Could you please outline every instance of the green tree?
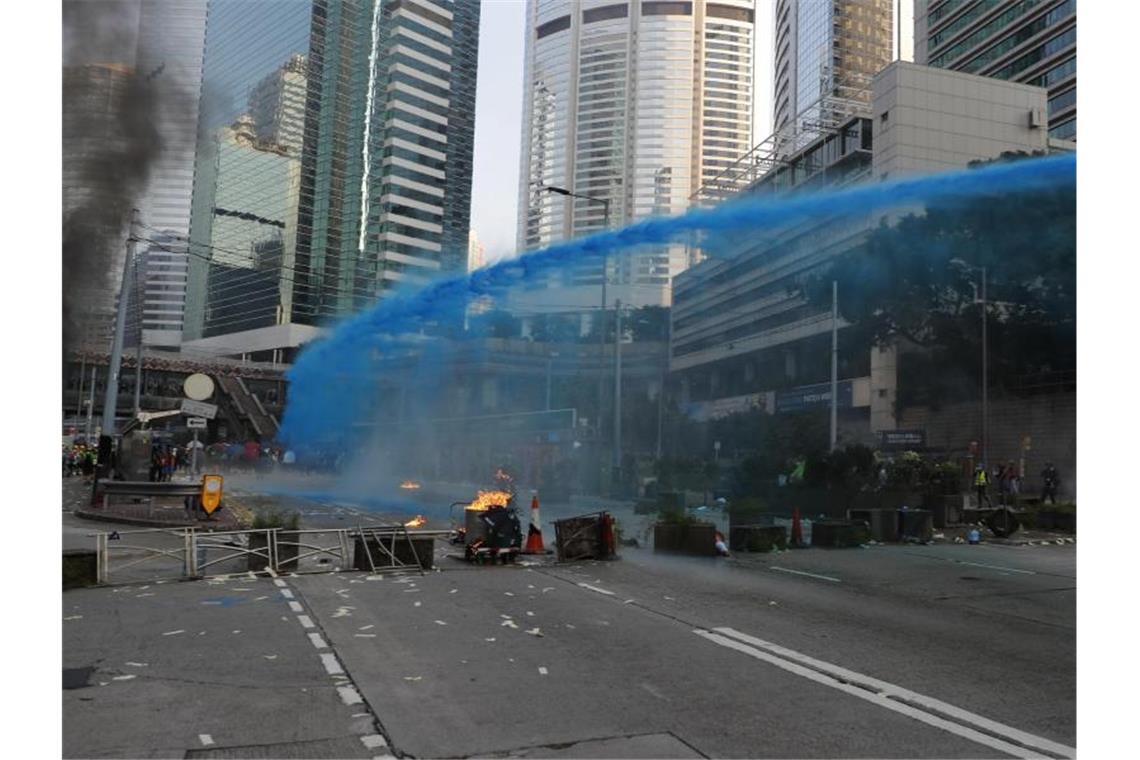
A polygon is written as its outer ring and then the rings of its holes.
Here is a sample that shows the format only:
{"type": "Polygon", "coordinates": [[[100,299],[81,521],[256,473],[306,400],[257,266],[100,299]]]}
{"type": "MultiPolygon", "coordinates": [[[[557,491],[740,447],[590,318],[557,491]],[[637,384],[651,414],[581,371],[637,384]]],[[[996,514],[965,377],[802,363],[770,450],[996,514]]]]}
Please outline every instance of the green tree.
{"type": "MultiPolygon", "coordinates": [[[[882,346],[898,339],[920,350],[905,372],[912,387],[922,386],[935,402],[950,392],[955,384],[974,383],[980,371],[981,307],[977,300],[981,268],[986,267],[991,382],[995,387],[1012,386],[1019,376],[1075,367],[1076,283],[1076,219],[1075,186],[1068,185],[1049,189],[940,201],[891,223],[884,219],[864,243],[835,258],[830,270],[808,281],[804,289],[811,303],[822,310],[830,308],[832,279],[839,282],[839,311],[845,320],[855,324],[845,331],[845,339],[882,346]]],[[[1009,153],[1000,160],[1021,160],[1028,156],[1009,153]]]]}

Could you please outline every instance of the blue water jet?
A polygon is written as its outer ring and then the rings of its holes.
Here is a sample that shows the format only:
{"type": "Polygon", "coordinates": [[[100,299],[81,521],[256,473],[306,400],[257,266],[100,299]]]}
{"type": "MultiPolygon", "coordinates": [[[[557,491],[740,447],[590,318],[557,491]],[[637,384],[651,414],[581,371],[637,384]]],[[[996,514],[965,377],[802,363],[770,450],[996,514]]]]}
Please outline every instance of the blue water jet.
{"type": "MultiPolygon", "coordinates": [[[[1075,183],[1076,154],[1068,154],[852,187],[841,191],[759,198],[744,197],[707,209],[695,209],[674,217],[651,217],[621,228],[567,241],[467,274],[442,277],[416,291],[397,293],[378,302],[375,306],[340,323],[330,334],[304,348],[287,376],[290,386],[280,437],[294,447],[345,445],[347,431],[365,415],[378,393],[380,377],[375,362],[386,353],[424,344],[423,334],[440,328],[461,331],[468,304],[480,297],[500,297],[514,287],[540,283],[553,272],[600,264],[607,255],[647,245],[659,245],[684,239],[695,233],[740,233],[778,229],[792,221],[818,218],[830,223],[838,218],[884,214],[893,209],[910,209],[932,202],[1029,192],[1075,183]]],[[[427,364],[417,369],[415,390],[422,390],[430,381],[427,364]]],[[[445,357],[429,353],[430,365],[438,371],[445,357]]]]}

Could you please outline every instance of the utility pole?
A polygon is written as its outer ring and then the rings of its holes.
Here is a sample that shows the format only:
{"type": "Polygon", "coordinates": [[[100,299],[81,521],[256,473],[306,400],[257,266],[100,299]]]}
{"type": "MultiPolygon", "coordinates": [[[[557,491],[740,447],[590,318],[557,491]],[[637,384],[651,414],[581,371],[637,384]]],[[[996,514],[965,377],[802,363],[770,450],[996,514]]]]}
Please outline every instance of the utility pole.
{"type": "MultiPolygon", "coordinates": [[[[605,318],[607,310],[608,252],[603,259],[601,291],[601,309],[598,320],[599,330],[599,364],[597,405],[599,440],[601,440],[604,397],[605,375],[604,369],[605,337],[605,318]]],[[[577,198],[602,205],[604,214],[603,225],[604,229],[608,229],[610,225],[610,199],[574,193],[565,188],[554,186],[542,186],[542,190],[572,198],[577,198]]],[[[573,214],[573,207],[571,203],[571,217],[573,214]]]]}
{"type": "Polygon", "coordinates": [[[548,356],[547,360],[546,375],[545,410],[550,411],[552,407],[552,369],[553,359],[559,356],[558,352],[551,352],[548,356]]]}
{"type": "Polygon", "coordinates": [[[659,461],[662,457],[663,439],[663,423],[664,397],[669,365],[671,332],[671,307],[665,326],[664,357],[658,399],[657,433],[656,444],[656,457],[659,461]]]}
{"type": "Polygon", "coordinates": [[[833,280],[832,298],[832,340],[831,363],[831,397],[830,420],[830,450],[834,451],[837,446],[838,371],[838,343],[837,339],[838,329],[837,281],[833,280]]]}
{"type": "Polygon", "coordinates": [[[92,366],[91,371],[90,394],[89,398],[86,402],[87,409],[86,416],[86,424],[85,441],[87,446],[91,446],[91,442],[93,423],[93,413],[95,400],[96,378],[97,366],[92,366]]]}
{"type": "Polygon", "coordinates": [[[78,420],[82,415],[84,403],[84,384],[86,372],[86,352],[81,353],[81,364],[80,379],[77,398],[76,422],[78,427],[78,420]]]}
{"type": "Polygon", "coordinates": [[[104,400],[103,417],[99,448],[100,468],[105,478],[110,475],[112,450],[115,431],[115,421],[119,379],[127,313],[127,300],[130,277],[134,264],[134,249],[138,217],[138,212],[136,208],[132,213],[126,245],[126,254],[124,262],[111,354],[108,368],[107,385],[104,400]]]}
{"type": "Polygon", "coordinates": [[[622,372],[621,346],[622,346],[621,302],[619,298],[615,303],[615,341],[614,414],[613,466],[615,483],[621,483],[621,422],[622,412],[621,408],[622,372]]]}
{"type": "Polygon", "coordinates": [[[981,271],[982,280],[981,291],[982,321],[982,460],[986,467],[989,468],[988,449],[988,344],[987,321],[988,310],[987,295],[987,268],[982,266],[981,271]]]}
{"type": "Polygon", "coordinates": [[[141,309],[140,307],[140,320],[138,338],[138,343],[136,347],[136,367],[134,397],[134,413],[137,417],[141,410],[142,363],[143,365],[142,345],[141,309]]]}

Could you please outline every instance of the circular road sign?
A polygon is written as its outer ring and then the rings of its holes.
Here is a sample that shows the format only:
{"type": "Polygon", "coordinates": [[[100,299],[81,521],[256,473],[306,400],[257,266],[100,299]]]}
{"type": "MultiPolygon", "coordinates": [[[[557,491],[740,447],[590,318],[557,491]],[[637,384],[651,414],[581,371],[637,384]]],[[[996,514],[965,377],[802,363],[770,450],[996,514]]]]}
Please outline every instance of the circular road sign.
{"type": "Polygon", "coordinates": [[[195,373],[187,377],[184,383],[184,392],[186,396],[192,400],[199,401],[203,401],[211,397],[214,392],[214,381],[207,375],[199,373],[195,373]]]}

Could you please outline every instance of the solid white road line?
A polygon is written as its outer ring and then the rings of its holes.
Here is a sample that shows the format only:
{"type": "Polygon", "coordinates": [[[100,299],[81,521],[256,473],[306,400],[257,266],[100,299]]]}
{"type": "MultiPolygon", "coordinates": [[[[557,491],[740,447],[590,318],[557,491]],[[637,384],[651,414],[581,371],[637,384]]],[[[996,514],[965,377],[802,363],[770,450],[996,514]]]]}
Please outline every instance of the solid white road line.
{"type": "Polygon", "coordinates": [[[960,560],[955,560],[955,562],[959,564],[996,570],[1015,573],[1031,575],[1036,575],[1037,573],[1033,571],[1018,569],[1002,566],[991,565],[960,560]]]}
{"type": "Polygon", "coordinates": [[[946,715],[959,723],[951,724],[962,730],[973,731],[958,724],[965,723],[1025,746],[1016,748],[1016,756],[1028,758],[1026,746],[1070,758],[1075,757],[1075,748],[997,722],[947,703],[881,680],[800,653],[726,627],[713,629],[715,634],[727,637],[735,643],[743,643],[751,646],[746,647],[753,656],[766,655],[759,659],[766,659],[770,655],[785,662],[790,660],[819,671],[830,684],[835,677],[855,685],[861,696],[871,694],[867,689],[875,689],[879,698],[890,699],[890,705],[902,705],[898,700],[946,715]]]}
{"type": "Polygon", "coordinates": [[[334,654],[325,653],[320,655],[323,664],[327,672],[331,675],[344,675],[345,672],[334,654]]]}
{"type": "Polygon", "coordinates": [[[578,583],[577,585],[592,591],[606,595],[613,596],[615,595],[614,592],[593,586],[589,584],[583,583],[578,583]]]}
{"type": "Polygon", "coordinates": [[[356,688],[350,687],[338,687],[337,690],[343,702],[347,705],[360,704],[364,702],[356,688]]]}
{"type": "Polygon", "coordinates": [[[376,734],[360,736],[360,738],[365,748],[372,749],[380,747],[387,747],[387,743],[383,736],[376,734]]]}
{"type": "Polygon", "coordinates": [[[822,575],[775,566],[769,566],[770,571],[771,570],[788,573],[815,578],[832,582],[841,582],[840,579],[822,575]]]}

